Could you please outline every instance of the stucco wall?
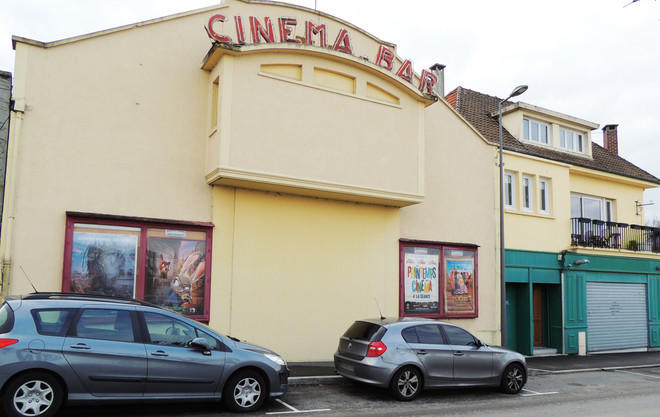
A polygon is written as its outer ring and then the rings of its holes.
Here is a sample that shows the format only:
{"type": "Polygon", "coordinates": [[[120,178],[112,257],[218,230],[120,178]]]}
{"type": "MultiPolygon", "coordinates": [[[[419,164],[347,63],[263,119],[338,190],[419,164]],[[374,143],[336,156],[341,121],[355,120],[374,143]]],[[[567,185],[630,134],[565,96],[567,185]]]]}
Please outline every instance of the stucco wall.
{"type": "Polygon", "coordinates": [[[214,186],[214,267],[212,289],[211,326],[237,337],[270,347],[290,361],[331,361],[340,336],[355,319],[378,317],[377,300],[384,315],[391,317],[398,314],[398,255],[399,209],[300,197],[214,186]]]}
{"type": "Polygon", "coordinates": [[[496,246],[497,216],[495,197],[498,192],[493,181],[495,148],[489,145],[480,137],[442,101],[427,108],[425,112],[425,147],[426,157],[425,164],[426,178],[424,203],[401,209],[401,238],[441,242],[478,244],[478,287],[479,317],[475,319],[459,319],[451,320],[473,332],[487,343],[499,343],[499,259],[496,246]]]}

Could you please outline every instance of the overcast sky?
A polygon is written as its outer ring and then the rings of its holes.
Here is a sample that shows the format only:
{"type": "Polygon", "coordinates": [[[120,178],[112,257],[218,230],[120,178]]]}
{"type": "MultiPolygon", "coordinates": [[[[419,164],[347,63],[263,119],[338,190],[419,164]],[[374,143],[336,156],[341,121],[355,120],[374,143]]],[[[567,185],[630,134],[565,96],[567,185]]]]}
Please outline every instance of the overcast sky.
{"type": "MultiPolygon", "coordinates": [[[[452,1],[430,0],[292,0],[288,2],[321,10],[353,23],[383,40],[397,44],[399,56],[413,60],[416,72],[435,63],[445,64],[446,92],[458,86],[505,98],[516,85],[528,83],[529,89],[519,100],[598,123],[601,127],[607,124],[619,124],[619,154],[660,179],[660,1],[642,0],[626,6],[631,0],[564,0],[542,1],[520,0],[468,0],[452,1]]],[[[215,4],[220,1],[196,0],[4,0],[0,9],[0,70],[13,71],[14,55],[11,45],[11,34],[42,41],[52,41],[215,4]]],[[[645,200],[657,203],[646,208],[647,221],[655,216],[660,222],[660,189],[645,193],[645,200]]],[[[601,129],[593,132],[594,141],[602,145],[601,129]]]]}

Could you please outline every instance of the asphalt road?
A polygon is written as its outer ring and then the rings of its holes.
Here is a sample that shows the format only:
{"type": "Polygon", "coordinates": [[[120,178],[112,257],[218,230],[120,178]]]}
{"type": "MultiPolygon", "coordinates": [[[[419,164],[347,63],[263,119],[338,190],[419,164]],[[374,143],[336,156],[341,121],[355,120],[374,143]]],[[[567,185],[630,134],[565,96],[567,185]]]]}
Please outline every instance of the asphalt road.
{"type": "MultiPolygon", "coordinates": [[[[539,375],[531,377],[524,391],[516,395],[504,395],[495,389],[475,388],[427,391],[413,402],[405,403],[392,400],[385,391],[351,382],[334,385],[299,385],[291,387],[289,393],[280,401],[269,401],[260,412],[246,415],[338,416],[549,416],[618,416],[635,417],[660,415],[660,368],[637,369],[539,375]]],[[[139,417],[181,416],[194,417],[231,416],[219,403],[188,404],[176,404],[66,407],[59,415],[70,417],[108,417],[112,416],[139,417]]]]}

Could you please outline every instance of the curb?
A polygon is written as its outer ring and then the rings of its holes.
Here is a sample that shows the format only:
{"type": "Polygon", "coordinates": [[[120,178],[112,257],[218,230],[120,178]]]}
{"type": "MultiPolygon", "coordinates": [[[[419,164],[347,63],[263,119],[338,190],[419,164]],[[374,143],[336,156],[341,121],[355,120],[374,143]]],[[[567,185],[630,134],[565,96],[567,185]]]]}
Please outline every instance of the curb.
{"type": "MultiPolygon", "coordinates": [[[[529,368],[529,375],[531,376],[578,373],[604,371],[612,371],[632,369],[639,369],[660,367],[660,363],[656,364],[636,365],[623,366],[604,367],[552,370],[533,368],[529,368]]],[[[339,385],[347,382],[346,379],[339,375],[325,375],[323,376],[312,376],[290,377],[288,379],[288,386],[301,385],[339,385]]]]}
{"type": "Polygon", "coordinates": [[[313,376],[291,377],[288,378],[288,386],[297,385],[336,385],[341,384],[347,382],[342,376],[336,375],[329,375],[327,376],[313,376]]]}

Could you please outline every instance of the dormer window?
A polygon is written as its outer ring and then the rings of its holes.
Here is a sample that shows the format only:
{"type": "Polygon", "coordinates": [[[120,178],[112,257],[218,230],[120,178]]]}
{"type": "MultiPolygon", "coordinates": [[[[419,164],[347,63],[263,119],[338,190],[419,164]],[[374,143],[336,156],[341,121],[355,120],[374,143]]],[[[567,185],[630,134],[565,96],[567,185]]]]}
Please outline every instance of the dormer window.
{"type": "Polygon", "coordinates": [[[569,129],[560,128],[560,147],[573,152],[584,153],[584,138],[583,134],[569,129]]]}
{"type": "Polygon", "coordinates": [[[549,144],[549,128],[548,124],[531,119],[525,118],[523,120],[523,136],[525,140],[527,140],[543,144],[549,144]]]}

